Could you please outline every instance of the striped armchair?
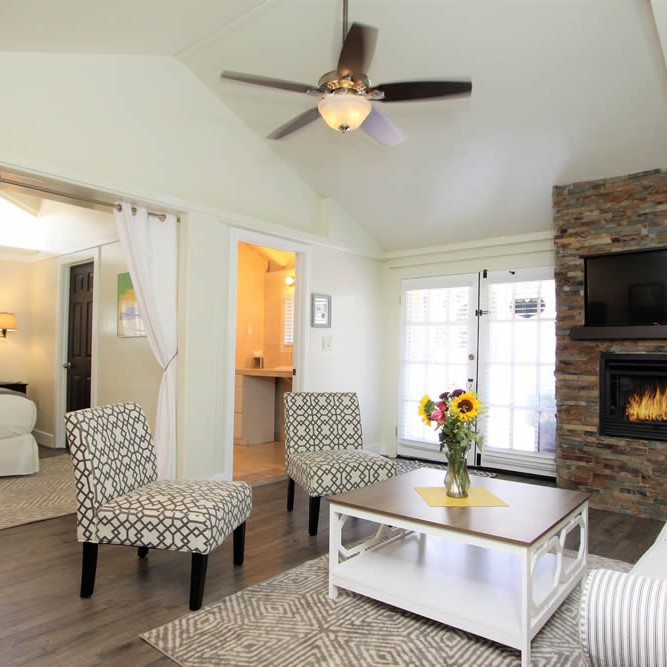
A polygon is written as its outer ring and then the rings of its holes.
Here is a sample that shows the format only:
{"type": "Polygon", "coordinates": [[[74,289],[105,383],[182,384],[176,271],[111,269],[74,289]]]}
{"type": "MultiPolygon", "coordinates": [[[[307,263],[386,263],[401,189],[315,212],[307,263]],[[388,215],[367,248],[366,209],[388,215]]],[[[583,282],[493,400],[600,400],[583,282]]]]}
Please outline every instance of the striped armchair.
{"type": "Polygon", "coordinates": [[[625,573],[602,569],[591,571],[584,582],[580,612],[580,638],[586,663],[592,667],[667,667],[667,524],[652,546],[637,563],[629,573],[625,573]]]}

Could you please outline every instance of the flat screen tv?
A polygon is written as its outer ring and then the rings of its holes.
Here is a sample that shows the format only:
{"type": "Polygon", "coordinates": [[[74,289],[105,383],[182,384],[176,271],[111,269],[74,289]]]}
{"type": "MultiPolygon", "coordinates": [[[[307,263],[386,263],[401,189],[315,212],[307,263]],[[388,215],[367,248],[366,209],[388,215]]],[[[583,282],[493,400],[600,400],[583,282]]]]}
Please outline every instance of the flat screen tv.
{"type": "Polygon", "coordinates": [[[585,283],[585,326],[630,326],[667,324],[667,248],[646,251],[626,252],[584,257],[585,283]]]}

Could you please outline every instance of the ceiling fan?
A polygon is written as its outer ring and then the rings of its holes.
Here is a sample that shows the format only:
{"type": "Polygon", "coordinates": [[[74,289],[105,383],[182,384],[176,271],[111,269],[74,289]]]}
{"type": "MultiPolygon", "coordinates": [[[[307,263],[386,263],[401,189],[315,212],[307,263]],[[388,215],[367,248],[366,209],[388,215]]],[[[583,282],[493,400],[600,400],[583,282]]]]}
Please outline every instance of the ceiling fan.
{"type": "Polygon", "coordinates": [[[348,30],[347,11],[348,0],[343,1],[343,42],[336,70],[324,74],[320,79],[317,86],[233,71],[222,71],[221,78],[254,85],[301,93],[322,98],[318,105],[298,115],[273,131],[267,138],[276,140],[281,139],[311,123],[321,116],[330,127],[343,133],[360,128],[383,145],[396,145],[405,140],[402,132],[385,116],[371,105],[370,101],[383,102],[397,102],[436,99],[457,95],[470,95],[473,84],[469,81],[409,81],[381,84],[373,87],[367,74],[374,52],[378,32],[377,28],[354,22],[348,30]]]}

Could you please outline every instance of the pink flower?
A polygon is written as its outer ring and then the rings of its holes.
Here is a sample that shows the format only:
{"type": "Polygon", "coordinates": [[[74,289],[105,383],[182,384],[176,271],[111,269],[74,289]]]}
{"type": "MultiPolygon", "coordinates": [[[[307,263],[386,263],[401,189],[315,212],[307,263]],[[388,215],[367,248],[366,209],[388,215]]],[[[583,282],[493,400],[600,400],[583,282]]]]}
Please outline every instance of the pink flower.
{"type": "Polygon", "coordinates": [[[439,423],[444,423],[445,419],[445,413],[441,408],[437,407],[436,409],[431,412],[430,419],[439,423]]]}

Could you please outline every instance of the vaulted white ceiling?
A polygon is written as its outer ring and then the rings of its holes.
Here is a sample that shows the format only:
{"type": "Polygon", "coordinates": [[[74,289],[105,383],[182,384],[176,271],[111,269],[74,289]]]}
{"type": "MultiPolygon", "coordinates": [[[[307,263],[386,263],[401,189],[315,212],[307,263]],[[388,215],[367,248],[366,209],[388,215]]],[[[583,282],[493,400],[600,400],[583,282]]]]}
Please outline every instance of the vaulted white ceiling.
{"type": "MultiPolygon", "coordinates": [[[[332,198],[388,252],[551,229],[551,186],[667,166],[667,67],[659,35],[667,49],[667,0],[451,0],[350,0],[349,20],[377,26],[380,34],[369,75],[373,83],[420,79],[472,79],[473,91],[471,98],[414,103],[383,104],[380,109],[402,129],[408,140],[394,148],[383,147],[358,130],[341,136],[320,121],[279,142],[271,142],[275,152],[323,197],[332,198]]],[[[176,57],[262,138],[295,115],[316,104],[317,100],[303,95],[220,81],[220,71],[229,69],[313,84],[335,67],[342,38],[342,0],[117,0],[112,6],[100,0],[4,0],[0,5],[0,50],[167,55],[176,57]]]]}

